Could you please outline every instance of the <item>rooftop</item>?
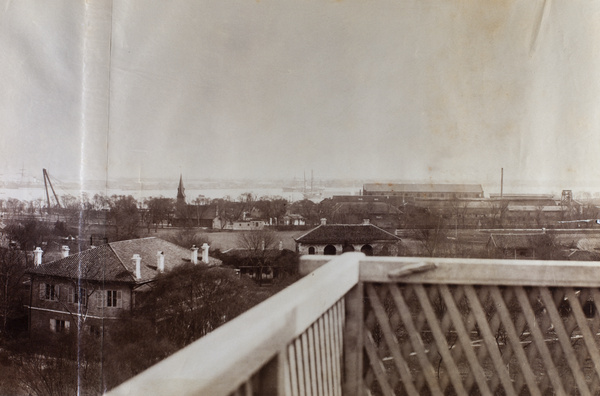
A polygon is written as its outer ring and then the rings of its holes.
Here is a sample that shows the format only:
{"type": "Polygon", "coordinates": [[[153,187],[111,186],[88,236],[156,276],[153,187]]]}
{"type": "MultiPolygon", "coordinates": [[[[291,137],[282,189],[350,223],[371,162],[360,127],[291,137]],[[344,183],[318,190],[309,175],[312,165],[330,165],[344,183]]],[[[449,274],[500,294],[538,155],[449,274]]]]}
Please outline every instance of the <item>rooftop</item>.
{"type": "Polygon", "coordinates": [[[490,237],[490,242],[495,247],[505,249],[513,249],[532,248],[544,243],[547,239],[547,234],[543,233],[514,234],[492,234],[490,237]]]}
{"type": "Polygon", "coordinates": [[[381,241],[390,241],[395,242],[401,240],[398,237],[372,224],[349,224],[347,225],[337,224],[331,225],[321,225],[311,230],[294,240],[300,243],[370,243],[381,241]]]}
{"type": "Polygon", "coordinates": [[[385,183],[372,183],[370,184],[364,184],[363,189],[370,192],[410,192],[433,193],[474,193],[483,194],[483,189],[480,184],[407,184],[385,183]]]}
{"type": "MultiPolygon", "coordinates": [[[[94,281],[132,282],[143,283],[151,280],[159,273],[157,265],[157,252],[163,252],[164,256],[165,272],[192,259],[190,250],[159,238],[150,237],[113,242],[53,261],[29,270],[31,274],[54,276],[68,278],[77,278],[94,281]],[[139,254],[141,258],[141,279],[135,280],[135,264],[132,260],[133,254],[139,254]]],[[[209,265],[220,264],[220,260],[209,257],[209,265]]]]}

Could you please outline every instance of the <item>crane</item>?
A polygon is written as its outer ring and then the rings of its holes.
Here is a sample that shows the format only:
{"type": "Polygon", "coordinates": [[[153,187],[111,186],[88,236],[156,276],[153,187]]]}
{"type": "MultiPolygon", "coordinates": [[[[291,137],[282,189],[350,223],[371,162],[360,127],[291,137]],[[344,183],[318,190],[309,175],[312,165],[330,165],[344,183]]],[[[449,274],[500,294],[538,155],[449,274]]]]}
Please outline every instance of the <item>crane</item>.
{"type": "Polygon", "coordinates": [[[48,186],[49,184],[57,204],[58,208],[61,208],[60,202],[52,184],[50,178],[46,169],[44,167],[43,172],[43,176],[44,180],[45,190],[47,201],[47,208],[49,212],[51,208],[50,198],[49,195],[48,186]]]}

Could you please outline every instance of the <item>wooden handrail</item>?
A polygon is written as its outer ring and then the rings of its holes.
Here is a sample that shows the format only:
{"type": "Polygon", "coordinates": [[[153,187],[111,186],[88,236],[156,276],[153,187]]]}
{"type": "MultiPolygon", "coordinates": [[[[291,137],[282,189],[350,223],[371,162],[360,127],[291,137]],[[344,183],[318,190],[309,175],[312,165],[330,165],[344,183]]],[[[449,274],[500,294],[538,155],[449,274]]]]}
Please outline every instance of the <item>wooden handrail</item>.
{"type": "Polygon", "coordinates": [[[360,263],[360,280],[366,282],[379,282],[383,283],[398,282],[399,280],[387,275],[403,268],[409,269],[418,264],[419,268],[427,268],[434,265],[436,269],[406,274],[401,279],[401,283],[450,284],[474,285],[517,286],[585,287],[600,287],[600,264],[596,262],[521,260],[478,259],[438,258],[380,257],[365,257],[360,263]]]}
{"type": "MultiPolygon", "coordinates": [[[[400,281],[404,283],[457,284],[470,285],[523,286],[588,287],[600,287],[600,262],[559,261],[483,259],[445,258],[411,257],[365,257],[360,260],[360,282],[394,283],[400,281]],[[397,279],[396,275],[402,278],[397,279]]],[[[307,274],[328,262],[327,256],[304,256],[301,261],[300,270],[302,274],[307,274]]]]}
{"type": "Polygon", "coordinates": [[[285,349],[289,343],[302,333],[358,283],[359,262],[365,255],[361,253],[351,253],[333,258],[328,265],[323,266],[284,290],[147,370],[110,391],[109,395],[157,394],[200,395],[227,395],[235,390],[285,349]]]}

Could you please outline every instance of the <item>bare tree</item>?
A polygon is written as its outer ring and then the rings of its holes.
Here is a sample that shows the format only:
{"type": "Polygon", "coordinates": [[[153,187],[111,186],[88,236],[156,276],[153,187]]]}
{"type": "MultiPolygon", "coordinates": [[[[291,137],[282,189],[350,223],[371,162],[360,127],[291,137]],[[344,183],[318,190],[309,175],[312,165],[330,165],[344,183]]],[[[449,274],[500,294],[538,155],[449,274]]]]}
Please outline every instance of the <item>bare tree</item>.
{"type": "Polygon", "coordinates": [[[115,195],[111,197],[110,204],[109,218],[115,228],[115,239],[120,240],[132,238],[137,236],[137,229],[140,222],[140,219],[136,200],[131,195],[127,196],[117,196],[115,195]]]}
{"type": "Polygon", "coordinates": [[[290,206],[290,212],[300,214],[305,220],[307,224],[316,224],[319,220],[319,212],[317,209],[317,204],[310,200],[304,199],[304,200],[293,202],[290,206]]]}
{"type": "Polygon", "coordinates": [[[192,229],[183,229],[176,234],[169,237],[168,240],[173,243],[177,245],[188,249],[195,245],[195,246],[200,247],[204,243],[210,244],[209,240],[205,234],[199,233],[192,229]]]}
{"type": "Polygon", "coordinates": [[[263,217],[267,220],[273,219],[271,220],[275,222],[275,224],[279,224],[280,219],[285,215],[287,208],[288,204],[287,200],[280,197],[270,198],[266,197],[262,197],[257,201],[253,204],[263,213],[263,217]]]}
{"type": "Polygon", "coordinates": [[[163,228],[165,222],[169,222],[172,218],[174,214],[175,208],[175,202],[172,198],[167,198],[160,196],[162,197],[151,197],[147,199],[146,204],[148,211],[148,215],[147,221],[155,226],[155,229],[157,229],[159,225],[163,228]]]}
{"type": "Polygon", "coordinates": [[[18,242],[20,249],[25,251],[32,250],[37,246],[41,246],[42,242],[51,240],[53,237],[48,226],[44,223],[33,219],[22,221],[12,220],[6,228],[6,232],[10,239],[18,242]]]}
{"type": "Polygon", "coordinates": [[[413,238],[418,241],[426,255],[432,257],[439,256],[442,250],[447,241],[447,231],[445,228],[445,222],[442,216],[430,216],[428,223],[424,228],[413,229],[413,238]]]}
{"type": "Polygon", "coordinates": [[[245,251],[246,250],[248,263],[256,268],[258,284],[262,284],[263,273],[268,265],[269,263],[269,251],[275,248],[276,244],[278,243],[276,233],[268,229],[262,229],[264,230],[250,231],[239,234],[238,241],[238,246],[245,251]]]}
{"type": "Polygon", "coordinates": [[[503,228],[506,215],[508,211],[509,205],[509,200],[498,200],[490,203],[490,219],[491,221],[490,228],[503,228]]]}
{"type": "Polygon", "coordinates": [[[0,335],[5,336],[7,333],[9,321],[13,318],[23,315],[23,305],[26,300],[27,296],[22,293],[22,282],[27,266],[24,252],[12,249],[0,248],[0,318],[1,320],[0,335]]]}
{"type": "Polygon", "coordinates": [[[217,327],[233,318],[256,303],[256,294],[252,292],[252,282],[246,279],[237,277],[232,269],[217,267],[212,267],[202,264],[184,264],[158,277],[151,290],[145,295],[140,297],[140,303],[134,314],[147,318],[155,323],[157,333],[169,339],[180,347],[184,346],[213,330],[217,327]]]}
{"type": "Polygon", "coordinates": [[[242,218],[244,213],[248,210],[250,204],[251,203],[247,201],[243,202],[236,202],[226,199],[217,199],[213,200],[213,204],[218,206],[218,216],[221,221],[221,229],[223,229],[229,224],[242,218]]]}

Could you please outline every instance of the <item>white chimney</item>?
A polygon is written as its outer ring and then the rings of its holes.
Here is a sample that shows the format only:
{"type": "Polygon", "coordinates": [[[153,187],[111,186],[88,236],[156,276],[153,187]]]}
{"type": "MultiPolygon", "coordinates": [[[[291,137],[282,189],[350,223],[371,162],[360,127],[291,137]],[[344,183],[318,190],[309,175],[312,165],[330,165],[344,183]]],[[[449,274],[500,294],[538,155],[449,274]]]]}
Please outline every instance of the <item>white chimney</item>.
{"type": "Polygon", "coordinates": [[[194,244],[191,249],[191,260],[192,264],[197,264],[198,262],[198,251],[199,249],[194,244]]]}
{"type": "Polygon", "coordinates": [[[202,246],[202,261],[206,264],[210,263],[209,262],[209,245],[206,243],[205,242],[202,246]]]}
{"type": "Polygon", "coordinates": [[[370,219],[366,218],[367,219],[363,219],[363,225],[369,225],[370,223],[370,219]]]}
{"type": "Polygon", "coordinates": [[[39,247],[35,247],[37,248],[33,251],[34,255],[34,265],[37,266],[41,265],[42,263],[42,258],[43,250],[39,247]]]}
{"type": "Polygon", "coordinates": [[[136,278],[137,280],[141,279],[141,256],[138,254],[134,254],[132,258],[132,262],[133,260],[135,264],[136,278]]]}
{"type": "Polygon", "coordinates": [[[157,254],[157,267],[159,272],[162,273],[164,272],[164,252],[160,251],[157,254]]]}
{"type": "Polygon", "coordinates": [[[69,256],[69,252],[70,250],[68,246],[64,245],[61,248],[61,257],[64,258],[69,256]]]}
{"type": "Polygon", "coordinates": [[[321,225],[326,225],[327,221],[327,219],[325,218],[321,218],[320,221],[321,225]]]}

